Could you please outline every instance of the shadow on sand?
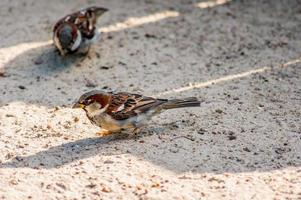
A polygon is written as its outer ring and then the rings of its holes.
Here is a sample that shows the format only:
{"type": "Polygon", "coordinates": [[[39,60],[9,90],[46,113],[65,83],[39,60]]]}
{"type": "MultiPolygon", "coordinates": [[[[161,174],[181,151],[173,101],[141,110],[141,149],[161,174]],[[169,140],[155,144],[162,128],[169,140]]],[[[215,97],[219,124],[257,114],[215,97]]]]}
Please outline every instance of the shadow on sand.
{"type": "MultiPolygon", "coordinates": [[[[206,143],[209,139],[218,140],[218,138],[198,130],[193,130],[197,136],[194,138],[180,138],[176,140],[158,140],[160,134],[154,133],[149,137],[144,136],[144,143],[143,144],[133,139],[127,140],[114,140],[106,138],[88,138],[62,144],[34,154],[29,156],[19,156],[7,162],[0,165],[0,168],[21,168],[25,167],[34,168],[43,168],[48,169],[61,167],[74,161],[99,155],[109,155],[124,154],[128,153],[169,169],[178,172],[192,171],[197,172],[212,172],[216,173],[231,172],[267,171],[294,166],[300,166],[300,158],[296,160],[296,156],[291,149],[299,149],[296,147],[283,147],[282,141],[271,141],[263,151],[258,152],[256,147],[244,147],[244,143],[240,141],[226,141],[227,148],[217,147],[214,142],[206,143]],[[277,158],[270,158],[271,153],[275,151],[280,152],[277,158]],[[183,140],[188,140],[188,142],[180,142],[183,140]],[[116,146],[120,150],[115,150],[116,146]]],[[[4,68],[9,77],[1,78],[0,87],[4,89],[0,98],[0,106],[15,101],[49,106],[57,103],[53,99],[50,103],[44,102],[42,96],[49,95],[55,96],[59,92],[47,90],[47,84],[57,89],[61,86],[56,86],[58,76],[63,76],[76,68],[76,65],[80,65],[84,64],[83,58],[79,57],[69,57],[66,59],[61,59],[55,51],[52,45],[46,45],[38,48],[31,49],[22,54],[5,64],[4,68]],[[23,78],[26,89],[20,86],[19,80],[23,78]],[[17,86],[20,90],[14,91],[17,86]],[[41,94],[37,98],[36,93],[41,94]]],[[[260,136],[256,135],[252,132],[246,131],[241,136],[249,134],[251,139],[255,141],[261,140],[260,136]]],[[[248,6],[240,5],[245,1],[230,1],[230,6],[238,5],[238,8],[248,9],[248,6]]],[[[182,130],[174,129],[165,134],[175,135],[182,130]]],[[[259,3],[252,5],[259,8],[263,1],[259,1],[259,3]]],[[[278,1],[279,7],[283,4],[278,1]]],[[[270,4],[274,3],[274,1],[270,1],[270,4]]],[[[291,16],[286,16],[289,20],[291,16]]]]}

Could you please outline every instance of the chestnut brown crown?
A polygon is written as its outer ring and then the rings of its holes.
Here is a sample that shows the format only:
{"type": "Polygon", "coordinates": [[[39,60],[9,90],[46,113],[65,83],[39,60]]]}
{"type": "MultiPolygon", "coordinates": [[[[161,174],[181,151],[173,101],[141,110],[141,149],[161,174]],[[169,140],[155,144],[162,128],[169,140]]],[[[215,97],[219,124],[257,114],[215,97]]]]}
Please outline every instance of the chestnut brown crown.
{"type": "Polygon", "coordinates": [[[103,107],[105,107],[110,102],[111,96],[109,93],[98,90],[94,90],[83,94],[76,102],[73,106],[73,108],[83,108],[90,105],[91,104],[95,102],[96,102],[102,106],[103,107]]]}

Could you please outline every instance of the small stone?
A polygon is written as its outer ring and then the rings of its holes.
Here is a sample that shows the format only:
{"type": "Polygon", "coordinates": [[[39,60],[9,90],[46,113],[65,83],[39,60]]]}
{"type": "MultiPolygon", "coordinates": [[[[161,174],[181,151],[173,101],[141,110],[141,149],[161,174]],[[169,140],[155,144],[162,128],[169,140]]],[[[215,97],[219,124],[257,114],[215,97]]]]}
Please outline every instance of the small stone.
{"type": "Polygon", "coordinates": [[[6,75],[4,69],[0,69],[0,77],[6,77],[6,75]]]}
{"type": "Polygon", "coordinates": [[[79,121],[79,118],[78,117],[74,117],[74,119],[73,119],[75,123],[79,121]]]}
{"type": "Polygon", "coordinates": [[[233,131],[229,131],[228,135],[229,134],[230,135],[234,135],[235,133],[233,131]]]}
{"type": "Polygon", "coordinates": [[[104,192],[108,193],[112,191],[110,188],[104,186],[101,190],[103,192],[104,192]]]}
{"type": "Polygon", "coordinates": [[[43,64],[44,61],[42,59],[38,59],[33,62],[37,65],[43,64]]]}
{"type": "Polygon", "coordinates": [[[156,38],[156,36],[152,34],[146,33],[144,36],[147,38],[156,38]]]}
{"type": "Polygon", "coordinates": [[[102,69],[106,70],[110,69],[110,67],[106,66],[101,66],[100,69],[102,69]]]}
{"type": "Polygon", "coordinates": [[[125,66],[127,64],[125,62],[119,61],[119,64],[125,66]]]}
{"type": "Polygon", "coordinates": [[[91,184],[84,186],[87,188],[91,188],[91,189],[96,187],[97,185],[92,183],[91,184]]]}
{"type": "Polygon", "coordinates": [[[205,129],[201,128],[200,128],[197,133],[201,135],[204,135],[206,131],[205,129]]]}
{"type": "Polygon", "coordinates": [[[104,160],[104,164],[113,164],[115,162],[111,160],[106,160],[105,162],[104,160]]]}
{"type": "Polygon", "coordinates": [[[17,185],[19,183],[14,179],[9,182],[11,185],[17,185]]]}
{"type": "Polygon", "coordinates": [[[86,87],[93,87],[93,88],[97,86],[97,84],[92,82],[91,80],[86,79],[86,87]]]}
{"type": "Polygon", "coordinates": [[[177,148],[172,148],[171,147],[170,152],[174,153],[178,153],[179,151],[179,149],[177,148]]]}
{"type": "Polygon", "coordinates": [[[229,135],[228,138],[230,140],[236,140],[237,138],[237,137],[233,135],[229,135]]]}
{"type": "Polygon", "coordinates": [[[244,147],[243,150],[247,152],[251,152],[251,151],[248,147],[244,147]]]}
{"type": "Polygon", "coordinates": [[[219,114],[223,113],[223,110],[219,109],[216,109],[215,112],[217,112],[219,114]]]}
{"type": "Polygon", "coordinates": [[[158,183],[154,183],[150,186],[153,188],[159,188],[160,186],[160,184],[158,183]]]}
{"type": "Polygon", "coordinates": [[[66,186],[64,184],[60,183],[56,183],[57,186],[65,190],[66,190],[66,186]]]}
{"type": "Polygon", "coordinates": [[[12,158],[14,155],[15,154],[9,153],[5,155],[5,159],[7,159],[7,160],[12,158]]]}
{"type": "Polygon", "coordinates": [[[26,87],[21,85],[19,86],[18,87],[18,88],[23,90],[27,88],[26,87]]]}

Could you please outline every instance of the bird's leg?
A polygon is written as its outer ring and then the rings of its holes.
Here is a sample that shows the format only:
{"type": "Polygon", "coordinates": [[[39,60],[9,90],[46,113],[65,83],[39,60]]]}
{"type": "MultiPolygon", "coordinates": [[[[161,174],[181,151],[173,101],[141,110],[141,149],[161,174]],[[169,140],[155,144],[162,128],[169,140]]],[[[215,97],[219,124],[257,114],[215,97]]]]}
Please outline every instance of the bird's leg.
{"type": "Polygon", "coordinates": [[[96,133],[97,135],[102,137],[107,136],[112,134],[112,132],[109,132],[111,131],[105,129],[101,129],[100,131],[96,133]]]}
{"type": "MultiPolygon", "coordinates": [[[[140,128],[135,128],[131,133],[130,131],[130,135],[127,129],[123,130],[122,130],[118,133],[116,133],[116,139],[127,138],[131,138],[137,135],[140,130],[140,128]]],[[[99,136],[103,137],[108,136],[113,134],[114,133],[110,131],[105,129],[101,129],[100,131],[96,133],[99,136]]]]}
{"type": "Polygon", "coordinates": [[[119,132],[117,137],[119,138],[126,139],[124,138],[130,139],[135,137],[139,131],[141,129],[137,128],[134,128],[132,131],[128,129],[124,129],[119,132]]]}

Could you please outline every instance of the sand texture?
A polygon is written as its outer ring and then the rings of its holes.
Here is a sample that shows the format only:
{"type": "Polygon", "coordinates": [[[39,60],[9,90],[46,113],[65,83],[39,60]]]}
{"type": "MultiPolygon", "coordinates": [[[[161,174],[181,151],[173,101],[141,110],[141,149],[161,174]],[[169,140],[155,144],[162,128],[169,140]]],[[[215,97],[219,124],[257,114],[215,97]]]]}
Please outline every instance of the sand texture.
{"type": "Polygon", "coordinates": [[[214,0],[210,1],[176,0],[0,0],[1,29],[0,36],[0,199],[16,200],[33,199],[150,199],[154,200],[179,199],[239,199],[301,199],[301,0],[214,0]],[[202,101],[201,108],[187,108],[168,111],[156,117],[136,137],[119,139],[113,137],[101,138],[94,134],[100,129],[90,123],[86,117],[84,111],[70,108],[71,103],[84,92],[94,89],[134,92],[164,98],[197,97],[202,101]],[[99,20],[98,25],[103,33],[100,40],[89,53],[87,57],[70,57],[63,59],[58,56],[51,42],[53,25],[61,16],[91,5],[99,5],[111,9],[99,20]]]}

